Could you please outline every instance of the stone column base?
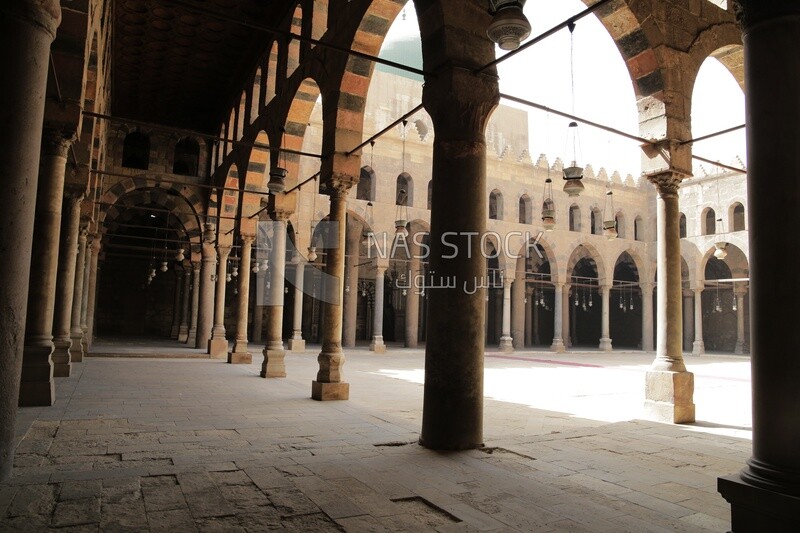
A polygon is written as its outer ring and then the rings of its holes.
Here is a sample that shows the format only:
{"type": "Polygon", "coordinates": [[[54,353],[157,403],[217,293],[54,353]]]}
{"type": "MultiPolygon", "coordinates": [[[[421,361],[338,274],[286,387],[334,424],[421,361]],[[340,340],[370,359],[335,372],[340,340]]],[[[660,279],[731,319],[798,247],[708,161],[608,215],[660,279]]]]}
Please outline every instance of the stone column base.
{"type": "Polygon", "coordinates": [[[286,377],[285,360],[285,351],[282,349],[264,348],[263,352],[264,360],[262,364],[262,369],[260,375],[263,378],[279,378],[286,377]]]}
{"type": "Polygon", "coordinates": [[[369,349],[377,354],[382,354],[386,353],[386,346],[383,340],[383,335],[379,336],[374,336],[370,344],[369,349]]]}
{"type": "Polygon", "coordinates": [[[52,406],[55,400],[55,391],[53,375],[53,366],[50,359],[53,348],[49,346],[24,346],[23,363],[18,403],[19,407],[52,406]],[[33,360],[37,364],[25,364],[33,360]]]}
{"type": "Polygon", "coordinates": [[[338,383],[321,383],[316,381],[312,381],[312,399],[319,401],[348,400],[349,398],[349,383],[340,382],[338,383]]]}
{"type": "Polygon", "coordinates": [[[179,326],[173,326],[170,333],[170,338],[175,339],[177,339],[179,334],[179,326]]]}
{"type": "Polygon", "coordinates": [[[291,338],[288,342],[288,347],[289,351],[296,352],[305,352],[305,340],[301,338],[299,339],[291,338]]]}
{"type": "Polygon", "coordinates": [[[599,350],[602,351],[608,352],[612,351],[612,339],[608,338],[601,338],[599,344],[599,350]]]}
{"type": "Polygon", "coordinates": [[[55,349],[52,354],[53,370],[53,377],[69,377],[71,374],[71,339],[67,340],[54,340],[55,349]]]}
{"type": "Polygon", "coordinates": [[[514,352],[513,342],[513,338],[504,336],[500,338],[499,348],[501,352],[510,353],[514,352]]]}
{"type": "Polygon", "coordinates": [[[197,341],[196,336],[196,329],[190,329],[186,340],[185,343],[190,346],[195,346],[197,341]]]}
{"type": "Polygon", "coordinates": [[[563,340],[559,339],[554,339],[554,340],[550,347],[551,351],[558,353],[564,353],[566,350],[563,340]]]}
{"type": "Polygon", "coordinates": [[[718,478],[718,492],[731,504],[731,529],[735,532],[758,531],[800,531],[800,515],[797,511],[800,507],[800,498],[762,488],[749,483],[742,479],[740,474],[718,478]]]}
{"type": "Polygon", "coordinates": [[[227,362],[230,364],[252,364],[252,354],[248,352],[229,352],[228,355],[227,362]]]}
{"type": "Polygon", "coordinates": [[[71,362],[76,363],[82,362],[85,354],[83,344],[83,337],[82,333],[80,334],[75,334],[71,335],[71,340],[72,342],[70,352],[71,362]]]}
{"type": "Polygon", "coordinates": [[[188,341],[189,335],[188,328],[184,327],[181,327],[178,334],[178,341],[182,343],[186,343],[188,341]]]}
{"type": "Polygon", "coordinates": [[[644,410],[646,419],[662,422],[679,424],[695,422],[695,406],[693,402],[694,379],[692,372],[648,371],[646,375],[646,385],[644,410]]]}
{"type": "Polygon", "coordinates": [[[704,342],[702,341],[695,341],[693,342],[692,353],[694,355],[702,355],[705,353],[704,342]]]}
{"type": "Polygon", "coordinates": [[[744,354],[744,343],[742,342],[737,341],[735,346],[734,353],[738,355],[740,355],[744,354]]]}
{"type": "Polygon", "coordinates": [[[209,340],[208,352],[211,358],[226,358],[228,351],[228,340],[224,338],[213,338],[209,340]]]}

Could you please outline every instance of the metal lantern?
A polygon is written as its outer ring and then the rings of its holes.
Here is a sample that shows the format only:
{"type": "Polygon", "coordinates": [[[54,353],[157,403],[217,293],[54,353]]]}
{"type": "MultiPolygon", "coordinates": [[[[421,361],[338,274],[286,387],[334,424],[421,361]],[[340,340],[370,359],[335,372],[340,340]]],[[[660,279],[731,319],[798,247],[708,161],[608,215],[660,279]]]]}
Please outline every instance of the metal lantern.
{"type": "Polygon", "coordinates": [[[617,238],[618,234],[613,203],[613,193],[610,189],[606,194],[606,201],[604,209],[603,226],[603,232],[608,240],[613,240],[617,238]]]}
{"type": "Polygon", "coordinates": [[[516,50],[520,45],[531,33],[531,26],[523,12],[524,0],[489,0],[490,8],[489,12],[493,15],[493,19],[487,30],[487,36],[503,50],[516,50]]]}
{"type": "Polygon", "coordinates": [[[316,248],[315,246],[311,246],[308,248],[308,252],[307,257],[308,261],[312,262],[316,261],[317,257],[316,248]]]}
{"type": "Polygon", "coordinates": [[[168,265],[167,261],[163,261],[162,263],[161,261],[160,270],[162,272],[166,272],[168,269],[168,265]]]}
{"type": "Polygon", "coordinates": [[[275,194],[282,193],[285,189],[285,181],[288,171],[284,168],[276,167],[271,170],[269,175],[270,177],[267,187],[271,194],[275,194]]]}
{"type": "Polygon", "coordinates": [[[552,198],[552,180],[548,177],[545,182],[544,195],[544,199],[542,209],[542,220],[545,231],[551,231],[555,226],[555,207],[552,198]]]}
{"type": "Polygon", "coordinates": [[[715,248],[714,257],[720,260],[727,258],[727,253],[726,249],[727,243],[719,242],[714,244],[715,248]]]}
{"type": "Polygon", "coordinates": [[[180,247],[177,251],[174,258],[175,261],[180,262],[184,261],[185,257],[185,252],[184,248],[180,247]]]}

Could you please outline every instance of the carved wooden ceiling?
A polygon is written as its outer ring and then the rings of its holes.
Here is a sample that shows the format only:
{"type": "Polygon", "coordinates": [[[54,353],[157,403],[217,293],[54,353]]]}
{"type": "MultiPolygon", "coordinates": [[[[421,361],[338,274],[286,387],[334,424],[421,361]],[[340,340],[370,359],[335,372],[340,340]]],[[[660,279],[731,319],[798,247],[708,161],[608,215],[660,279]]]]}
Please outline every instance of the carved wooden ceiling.
{"type": "Polygon", "coordinates": [[[226,120],[231,104],[237,100],[245,79],[273,36],[230,20],[250,21],[276,28],[296,2],[276,0],[116,0],[114,16],[114,46],[112,112],[117,116],[214,133],[218,133],[219,124],[226,120]],[[219,13],[222,17],[215,17],[210,13],[219,13]]]}

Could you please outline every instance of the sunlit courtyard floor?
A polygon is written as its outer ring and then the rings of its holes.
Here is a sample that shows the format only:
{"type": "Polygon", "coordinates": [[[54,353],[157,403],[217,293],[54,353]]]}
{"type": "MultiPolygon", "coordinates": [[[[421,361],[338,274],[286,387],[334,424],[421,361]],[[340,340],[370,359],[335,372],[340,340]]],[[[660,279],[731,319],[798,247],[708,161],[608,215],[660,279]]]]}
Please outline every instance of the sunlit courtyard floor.
{"type": "Polygon", "coordinates": [[[266,529],[376,531],[723,531],[729,528],[729,507],[716,492],[716,477],[740,470],[751,451],[749,358],[738,356],[687,357],[687,366],[695,373],[697,424],[677,426],[642,421],[644,374],[654,355],[641,353],[547,352],[485,353],[485,449],[455,453],[432,452],[417,446],[423,401],[424,351],[392,348],[378,356],[361,347],[346,350],[345,378],[350,384],[350,401],[320,403],[309,400],[318,347],[287,356],[287,379],[258,378],[262,356],[253,345],[253,365],[229,365],[222,361],[141,357],[174,352],[167,344],[136,348],[136,357],[89,358],[74,367],[72,377],[57,380],[57,404],[52,407],[20,410],[15,476],[0,487],[0,529],[41,530],[58,527],[73,530],[261,531],[266,529]]]}

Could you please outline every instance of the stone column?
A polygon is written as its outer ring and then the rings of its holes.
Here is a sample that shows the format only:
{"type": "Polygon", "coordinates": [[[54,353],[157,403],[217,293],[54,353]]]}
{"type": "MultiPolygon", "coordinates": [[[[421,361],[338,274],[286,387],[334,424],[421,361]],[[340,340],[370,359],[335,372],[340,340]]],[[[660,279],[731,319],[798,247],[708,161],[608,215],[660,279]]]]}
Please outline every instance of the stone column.
{"type": "Polygon", "coordinates": [[[794,179],[781,180],[778,187],[764,186],[767,181],[781,175],[793,177],[800,174],[800,161],[790,146],[796,146],[800,137],[800,56],[800,4],[794,0],[759,1],[755,0],[738,0],[743,31],[747,115],[748,205],[748,225],[750,233],[750,297],[753,410],[753,454],[740,474],[718,479],[719,490],[732,507],[732,531],[800,531],[800,454],[797,447],[800,439],[800,359],[796,355],[800,340],[795,312],[782,312],[778,306],[781,301],[795,302],[800,296],[800,282],[796,270],[800,254],[794,246],[785,246],[787,215],[797,212],[800,195],[800,182],[794,179]]]}
{"type": "Polygon", "coordinates": [[[328,249],[325,268],[326,280],[323,296],[322,347],[318,358],[319,368],[316,379],[312,383],[312,398],[319,401],[328,400],[349,400],[349,384],[343,381],[342,368],[345,358],[342,348],[343,305],[345,265],[345,252],[344,247],[346,232],[346,212],[348,191],[357,181],[356,177],[343,174],[333,174],[329,180],[330,200],[330,208],[329,221],[338,233],[335,245],[328,249]]]}
{"type": "Polygon", "coordinates": [[[420,290],[414,286],[415,277],[420,274],[420,267],[419,260],[412,255],[412,257],[409,262],[409,270],[408,274],[411,287],[407,290],[405,303],[406,307],[405,316],[405,336],[404,343],[405,347],[410,347],[414,348],[418,346],[419,317],[420,295],[420,290]]]}
{"type": "MultiPolygon", "coordinates": [[[[476,448],[483,444],[483,399],[485,335],[484,312],[486,289],[475,290],[475,283],[487,278],[486,259],[479,253],[480,239],[486,228],[486,144],[484,133],[489,115],[499,100],[497,79],[490,76],[476,76],[458,59],[444,62],[437,76],[426,80],[423,90],[423,103],[433,122],[436,135],[433,149],[430,271],[447,279],[454,279],[456,288],[431,289],[428,293],[428,334],[426,346],[423,415],[420,443],[427,448],[456,450],[476,448]],[[455,254],[441,243],[445,232],[455,232],[451,241],[460,251],[455,254]]],[[[480,36],[462,47],[471,55],[494,47],[490,42],[480,36]]],[[[437,39],[444,39],[445,29],[437,39]]],[[[441,43],[441,49],[450,48],[441,43]]]]}
{"type": "Polygon", "coordinates": [[[658,312],[656,356],[651,368],[646,374],[645,409],[646,416],[656,420],[673,423],[689,423],[695,421],[695,407],[693,401],[694,382],[692,373],[687,371],[682,357],[682,291],[678,191],[681,176],[672,170],[648,176],[658,190],[657,206],[657,298],[658,312]]]}
{"type": "Polygon", "coordinates": [[[71,340],[71,362],[82,362],[84,354],[83,337],[83,330],[81,327],[81,312],[83,297],[83,291],[84,273],[87,243],[88,238],[86,229],[81,229],[78,238],[78,254],[76,259],[74,268],[73,291],[70,334],[71,340]]]}
{"type": "Polygon", "coordinates": [[[693,294],[691,290],[683,290],[683,324],[684,328],[683,335],[683,341],[684,351],[690,351],[691,349],[694,336],[693,305],[693,294]]]}
{"type": "Polygon", "coordinates": [[[571,347],[576,339],[575,329],[577,325],[577,313],[575,313],[574,318],[570,319],[572,304],[570,300],[570,290],[571,284],[565,284],[562,293],[562,337],[565,348],[571,347]]]}
{"type": "Polygon", "coordinates": [[[198,317],[195,347],[200,348],[207,349],[209,344],[212,332],[212,326],[214,318],[214,276],[216,252],[213,242],[204,242],[202,245],[202,255],[200,277],[200,285],[198,309],[198,317]]]}
{"type": "Polygon", "coordinates": [[[602,307],[601,314],[601,336],[599,344],[599,348],[601,351],[610,352],[612,349],[612,340],[610,337],[610,295],[611,285],[601,285],[600,288],[602,307]]]}
{"type": "Polygon", "coordinates": [[[539,336],[535,332],[538,328],[538,312],[535,297],[536,293],[526,288],[527,303],[525,305],[525,314],[524,318],[525,322],[525,342],[524,346],[530,346],[535,344],[534,339],[539,336]]]}
{"type": "Polygon", "coordinates": [[[502,320],[501,336],[499,344],[499,348],[503,352],[509,353],[513,352],[513,340],[511,336],[511,295],[512,283],[504,278],[503,289],[503,297],[502,320]]]}
{"type": "Polygon", "coordinates": [[[527,312],[526,292],[525,294],[526,285],[524,277],[515,278],[511,287],[511,320],[512,324],[511,328],[512,346],[516,349],[524,349],[525,345],[525,320],[527,312]]]}
{"type": "Polygon", "coordinates": [[[370,350],[381,354],[386,352],[386,346],[384,343],[382,332],[383,328],[383,320],[385,285],[385,276],[386,266],[379,265],[376,270],[375,283],[375,291],[373,321],[373,337],[370,346],[370,350]]]}
{"type": "Polygon", "coordinates": [[[356,337],[357,309],[358,299],[358,275],[359,249],[361,233],[352,224],[346,233],[346,238],[345,251],[346,255],[345,266],[345,284],[343,318],[343,326],[342,341],[344,347],[355,347],[356,337]]]}
{"type": "Polygon", "coordinates": [[[177,340],[182,343],[186,343],[188,339],[189,331],[190,296],[192,280],[191,279],[191,271],[184,266],[183,287],[182,293],[181,316],[177,340]]]}
{"type": "Polygon", "coordinates": [[[649,352],[654,350],[653,339],[653,283],[647,282],[640,282],[640,286],[642,294],[642,349],[649,352]]]}
{"type": "Polygon", "coordinates": [[[99,267],[98,262],[101,249],[101,242],[97,236],[90,251],[89,273],[87,295],[87,325],[86,332],[88,340],[87,350],[92,347],[94,338],[94,328],[96,304],[97,298],[96,291],[99,273],[99,267]]]}
{"type": "Polygon", "coordinates": [[[736,298],[737,306],[736,312],[737,320],[737,338],[734,353],[737,354],[744,354],[745,336],[745,330],[744,301],[746,290],[738,290],[734,292],[734,298],[736,298]]]}
{"type": "MultiPolygon", "coordinates": [[[[304,284],[304,268],[305,264],[302,262],[302,258],[297,257],[301,260],[295,264],[295,287],[293,317],[293,337],[289,339],[288,346],[289,350],[293,352],[305,352],[305,341],[302,336],[303,295],[304,296],[303,288],[304,284]]],[[[298,257],[300,252],[295,251],[298,257]]]]}
{"type": "Polygon", "coordinates": [[[236,337],[232,351],[228,353],[228,363],[235,364],[251,364],[252,356],[248,349],[248,320],[250,285],[250,274],[252,250],[252,244],[256,237],[252,235],[241,235],[241,256],[239,266],[239,275],[237,276],[238,290],[236,332],[236,337]]]}
{"type": "MultiPolygon", "coordinates": [[[[3,178],[2,197],[3,208],[0,212],[0,240],[3,252],[0,262],[0,306],[3,315],[0,324],[0,444],[0,481],[10,478],[13,464],[14,436],[22,364],[31,258],[38,170],[48,66],[48,54],[61,18],[60,3],[55,0],[20,0],[0,3],[0,47],[4,76],[4,99],[6,103],[1,114],[3,127],[0,131],[0,174],[3,178]]],[[[44,394],[50,395],[48,384],[44,394]]]]}
{"type": "Polygon", "coordinates": [[[173,307],[173,319],[169,337],[177,340],[179,335],[181,310],[183,280],[184,274],[182,270],[178,270],[175,266],[175,283],[173,307]]]}
{"type": "Polygon", "coordinates": [[[198,337],[199,307],[201,288],[201,263],[196,262],[192,262],[192,285],[191,306],[188,335],[186,342],[189,346],[196,346],[198,343],[198,337]]]}
{"type": "Polygon", "coordinates": [[[559,353],[565,352],[565,348],[562,335],[563,335],[563,327],[562,322],[564,315],[562,308],[564,304],[564,296],[563,298],[564,287],[564,283],[555,283],[554,312],[554,336],[551,348],[552,351],[559,353]]]}
{"type": "Polygon", "coordinates": [[[229,245],[219,245],[216,247],[217,253],[216,284],[214,303],[214,324],[211,337],[208,344],[208,352],[211,358],[221,358],[226,357],[228,350],[228,342],[224,322],[225,308],[227,265],[227,261],[231,248],[229,245]]]}
{"type": "Polygon", "coordinates": [[[36,197],[36,214],[31,257],[26,328],[19,399],[19,406],[50,406],[55,400],[55,392],[51,356],[54,350],[52,333],[59,251],[61,215],[67,155],[72,142],[57,131],[47,130],[43,137],[38,186],[36,197]]]}
{"type": "Polygon", "coordinates": [[[702,301],[702,297],[703,287],[698,287],[693,289],[694,291],[694,323],[695,339],[693,344],[692,353],[694,355],[701,355],[705,353],[703,335],[703,324],[702,301]]]}
{"type": "Polygon", "coordinates": [[[266,345],[262,352],[263,358],[261,374],[262,378],[286,377],[285,360],[285,351],[282,338],[283,332],[284,288],[286,245],[286,221],[290,213],[282,211],[272,212],[273,221],[272,226],[274,232],[269,260],[271,265],[267,275],[270,287],[266,295],[266,310],[267,332],[266,345]]]}
{"type": "Polygon", "coordinates": [[[55,350],[52,357],[54,365],[54,377],[68,377],[71,372],[71,349],[72,345],[71,330],[72,305],[75,285],[75,274],[76,258],[79,244],[80,208],[82,194],[75,195],[70,194],[65,197],[66,209],[62,217],[61,245],[59,253],[59,260],[58,277],[56,289],[56,304],[53,329],[55,350]]]}
{"type": "Polygon", "coordinates": [[[89,352],[89,345],[88,322],[87,314],[88,310],[88,298],[89,282],[92,257],[92,249],[97,246],[96,241],[96,236],[90,233],[87,237],[87,244],[83,272],[83,281],[81,302],[80,327],[82,332],[81,339],[81,349],[85,357],[89,352]]]}

